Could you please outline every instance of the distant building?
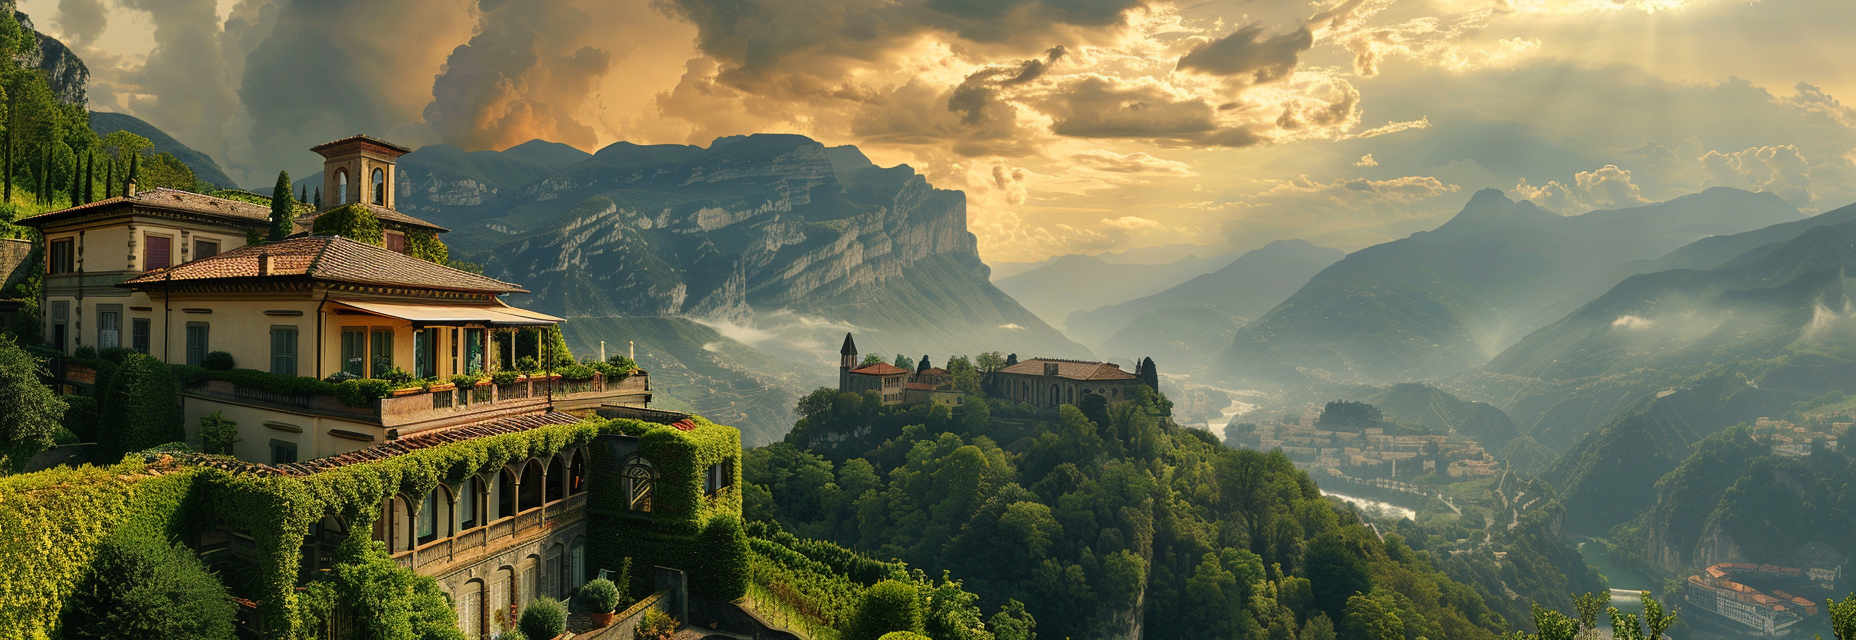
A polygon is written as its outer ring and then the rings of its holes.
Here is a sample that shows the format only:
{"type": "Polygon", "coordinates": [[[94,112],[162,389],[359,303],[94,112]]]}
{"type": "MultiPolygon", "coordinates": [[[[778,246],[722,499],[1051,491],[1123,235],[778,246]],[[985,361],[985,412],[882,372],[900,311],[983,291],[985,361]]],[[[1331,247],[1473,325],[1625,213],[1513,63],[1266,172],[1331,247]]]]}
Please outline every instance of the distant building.
{"type": "Polygon", "coordinates": [[[1135,375],[1121,369],[1118,364],[1042,358],[1033,358],[1002,369],[995,376],[996,395],[1006,399],[1043,408],[1055,408],[1063,404],[1075,404],[1082,395],[1094,393],[1114,402],[1129,399],[1132,386],[1141,383],[1135,375]]]}
{"type": "MultiPolygon", "coordinates": [[[[1043,358],[1010,363],[995,374],[988,391],[995,397],[1049,409],[1065,404],[1075,404],[1083,394],[1095,393],[1112,402],[1129,399],[1133,385],[1146,384],[1139,375],[1125,371],[1117,364],[1043,358]]],[[[965,394],[954,386],[951,371],[932,366],[928,355],[923,355],[914,371],[882,362],[862,365],[852,334],[847,333],[841,348],[839,391],[851,393],[878,391],[885,405],[937,404],[956,407],[964,402],[965,394]]],[[[1151,366],[1150,358],[1142,366],[1151,366]]]]}

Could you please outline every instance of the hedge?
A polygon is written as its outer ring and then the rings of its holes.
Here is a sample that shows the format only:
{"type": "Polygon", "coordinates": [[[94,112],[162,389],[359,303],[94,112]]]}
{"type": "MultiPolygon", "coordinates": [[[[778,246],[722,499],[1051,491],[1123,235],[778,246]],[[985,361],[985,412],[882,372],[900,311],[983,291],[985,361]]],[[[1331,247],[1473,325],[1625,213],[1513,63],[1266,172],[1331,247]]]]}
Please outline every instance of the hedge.
{"type": "MultiPolygon", "coordinates": [[[[739,487],[739,432],[696,418],[694,431],[629,420],[591,420],[443,444],[368,463],[349,465],[301,477],[249,472],[216,456],[183,455],[185,464],[156,454],[130,458],[115,466],[66,468],[0,479],[0,586],[0,640],[59,636],[58,617],[105,537],[130,532],[191,542],[212,527],[248,534],[257,548],[258,566],[236,583],[233,595],[255,601],[268,636],[283,638],[308,637],[316,610],[327,605],[330,590],[324,586],[299,593],[297,581],[302,541],[311,525],[330,513],[346,518],[351,536],[338,555],[353,559],[373,545],[370,533],[384,501],[396,494],[421,496],[443,483],[455,483],[478,471],[589,444],[600,433],[634,435],[660,472],[659,499],[664,508],[647,518],[609,512],[614,501],[624,500],[610,473],[599,473],[604,447],[596,447],[589,496],[589,556],[619,560],[593,566],[619,568],[625,555],[639,558],[635,566],[674,566],[689,573],[693,594],[728,600],[739,596],[747,575],[746,535],[739,520],[739,492],[730,490],[712,498],[702,496],[703,471],[709,464],[731,463],[739,487]]],[[[637,570],[629,587],[635,594],[651,573],[637,570]]],[[[249,375],[233,370],[214,375],[249,375]]],[[[124,374],[136,368],[132,357],[124,374]]]]}
{"type": "Polygon", "coordinates": [[[199,366],[181,365],[170,365],[181,386],[191,386],[207,381],[226,381],[238,386],[280,395],[317,396],[335,397],[346,406],[365,407],[375,400],[385,396],[391,391],[392,385],[385,380],[371,379],[353,379],[335,383],[309,377],[278,374],[250,369],[210,370],[199,366]]]}
{"type": "Polygon", "coordinates": [[[150,356],[135,353],[127,357],[101,392],[99,402],[100,415],[97,442],[113,455],[185,440],[177,380],[167,365],[150,356]]]}
{"type": "Polygon", "coordinates": [[[71,598],[96,554],[108,536],[183,537],[188,523],[198,521],[195,485],[206,470],[169,464],[152,466],[141,462],[126,462],[111,466],[62,467],[45,471],[0,478],[0,561],[0,623],[0,639],[9,640],[58,636],[64,602],[71,598]]]}

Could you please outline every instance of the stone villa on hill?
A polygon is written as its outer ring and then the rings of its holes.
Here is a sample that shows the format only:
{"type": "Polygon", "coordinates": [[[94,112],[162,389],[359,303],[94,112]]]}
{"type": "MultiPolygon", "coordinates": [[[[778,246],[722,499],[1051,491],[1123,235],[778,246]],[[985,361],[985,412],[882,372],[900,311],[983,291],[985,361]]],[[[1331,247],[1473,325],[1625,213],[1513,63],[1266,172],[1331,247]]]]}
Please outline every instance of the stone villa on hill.
{"type": "MultiPolygon", "coordinates": [[[[216,413],[236,423],[237,439],[225,468],[293,479],[408,456],[429,448],[574,424],[592,413],[673,426],[679,435],[735,443],[694,469],[698,477],[666,477],[641,449],[639,436],[611,434],[490,468],[464,470],[417,495],[393,495],[380,505],[379,518],[354,528],[380,542],[400,565],[437,578],[452,599],[467,637],[491,637],[512,628],[511,612],[542,595],[564,598],[590,577],[588,522],[610,516],[618,525],[648,527],[657,516],[690,520],[699,514],[654,512],[653,504],[719,505],[738,514],[739,504],[720,499],[738,482],[739,436],[727,427],[691,422],[686,415],[648,409],[649,377],[643,370],[623,379],[564,380],[550,374],[493,382],[492,333],[546,329],[563,319],[506,304],[500,297],[527,292],[521,286],[404,255],[408,233],[444,233],[444,228],[393,211],[394,159],[408,150],[364,135],[316,146],[324,156],[328,208],[361,202],[383,222],[385,247],[306,232],[318,211],[298,219],[298,234],[278,242],[252,243],[268,229],[268,207],[174,190],[145,190],[20,220],[45,236],[44,333],[52,349],[69,356],[81,347],[130,349],[173,365],[201,365],[215,352],[231,354],[237,369],[183,388],[179,394],[189,442],[199,445],[201,417],[216,413]],[[291,378],[381,378],[394,369],[435,382],[360,401],[291,390],[291,378]],[[612,515],[588,507],[589,472],[602,456],[625,492],[612,515]],[[449,381],[460,374],[477,382],[459,389],[449,381]]],[[[351,534],[348,514],[330,513],[309,528],[302,547],[302,577],[327,568],[334,547],[351,534]]],[[[258,564],[262,549],[248,531],[212,529],[197,548],[209,560],[258,564]]],[[[84,366],[59,366],[66,392],[85,392],[84,366]]]]}
{"type": "MultiPolygon", "coordinates": [[[[1138,375],[1122,370],[1118,364],[1044,358],[1034,358],[1010,364],[996,373],[988,392],[995,397],[1049,409],[1065,404],[1074,404],[1080,396],[1094,392],[1113,402],[1129,399],[1131,386],[1145,384],[1138,375]]],[[[879,391],[885,405],[908,405],[929,403],[958,406],[965,396],[953,386],[951,376],[946,369],[931,367],[925,354],[914,371],[883,362],[861,365],[852,335],[847,333],[840,354],[840,391],[851,393],[879,391]]]]}

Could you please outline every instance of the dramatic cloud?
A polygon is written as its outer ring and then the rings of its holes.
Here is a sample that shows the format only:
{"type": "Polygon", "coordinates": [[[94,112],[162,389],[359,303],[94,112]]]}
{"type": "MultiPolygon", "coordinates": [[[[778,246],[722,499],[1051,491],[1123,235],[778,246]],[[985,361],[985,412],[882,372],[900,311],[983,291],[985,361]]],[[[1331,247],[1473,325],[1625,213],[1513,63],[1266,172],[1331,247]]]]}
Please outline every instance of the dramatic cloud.
{"type": "Polygon", "coordinates": [[[1267,82],[1283,78],[1293,71],[1299,62],[1298,56],[1313,46],[1314,36],[1308,29],[1302,28],[1260,39],[1264,31],[1261,25],[1249,25],[1195,50],[1180,59],[1177,68],[1228,76],[1248,75],[1256,82],[1267,82]]]}
{"type": "Polygon", "coordinates": [[[588,14],[570,5],[509,0],[480,0],[477,30],[468,43],[456,48],[446,60],[444,69],[432,86],[433,101],[423,110],[425,120],[446,142],[469,149],[500,149],[538,138],[594,149],[600,141],[594,129],[580,119],[579,112],[594,95],[593,89],[610,69],[614,58],[610,51],[590,45],[578,45],[597,27],[588,14]]]}
{"type": "Polygon", "coordinates": [[[67,46],[80,49],[90,46],[103,32],[107,24],[107,14],[102,0],[60,0],[55,20],[58,28],[64,36],[68,38],[67,46]]]}
{"type": "Polygon", "coordinates": [[[1074,154],[1069,157],[1077,166],[1091,170],[1119,174],[1135,174],[1177,176],[1189,176],[1196,175],[1186,163],[1161,159],[1145,153],[1121,154],[1102,149],[1096,149],[1087,152],[1074,154]]]}
{"type": "Polygon", "coordinates": [[[1515,188],[1509,192],[1511,197],[1532,201],[1545,208],[1566,215],[1582,214],[1591,210],[1625,207],[1649,203],[1637,185],[1633,184],[1631,172],[1612,165],[1606,165],[1596,170],[1577,173],[1571,186],[1555,180],[1539,187],[1532,186],[1523,178],[1515,188]]]}
{"type": "Polygon", "coordinates": [[[1752,148],[1730,154],[1711,150],[1699,160],[1707,174],[1702,186],[1726,186],[1773,193],[1794,206],[1805,207],[1812,203],[1810,167],[1798,148],[1792,144],[1752,148]]]}

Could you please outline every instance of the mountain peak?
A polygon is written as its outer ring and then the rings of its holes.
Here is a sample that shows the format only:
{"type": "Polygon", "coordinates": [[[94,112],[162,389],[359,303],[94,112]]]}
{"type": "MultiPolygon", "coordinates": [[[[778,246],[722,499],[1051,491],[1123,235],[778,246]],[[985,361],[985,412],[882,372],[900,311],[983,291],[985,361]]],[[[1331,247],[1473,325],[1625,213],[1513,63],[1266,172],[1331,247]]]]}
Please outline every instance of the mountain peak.
{"type": "Polygon", "coordinates": [[[1530,213],[1541,211],[1532,202],[1524,200],[1518,202],[1511,200],[1499,189],[1487,188],[1476,192],[1457,215],[1433,231],[1414,235],[1429,235],[1436,239],[1452,239],[1485,230],[1501,227],[1517,214],[1530,213]]]}

